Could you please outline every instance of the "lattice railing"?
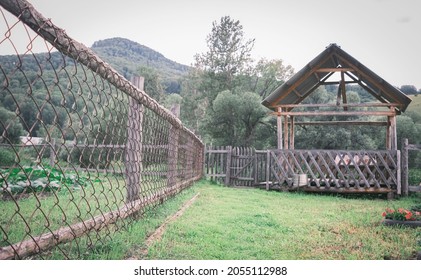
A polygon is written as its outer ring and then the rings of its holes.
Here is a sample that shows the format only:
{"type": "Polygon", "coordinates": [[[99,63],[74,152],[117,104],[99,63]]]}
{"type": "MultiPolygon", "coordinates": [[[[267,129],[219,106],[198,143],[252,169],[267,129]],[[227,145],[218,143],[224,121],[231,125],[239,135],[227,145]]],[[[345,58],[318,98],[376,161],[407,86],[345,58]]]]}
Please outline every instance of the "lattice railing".
{"type": "Polygon", "coordinates": [[[69,37],[66,33],[36,11],[28,2],[21,0],[1,0],[0,49],[0,189],[0,259],[23,258],[36,254],[38,258],[81,258],[87,249],[97,247],[111,239],[114,232],[124,229],[132,220],[202,177],[203,157],[203,143],[167,110],[126,79],[86,47],[69,37]]]}
{"type": "Polygon", "coordinates": [[[273,181],[285,183],[290,187],[294,187],[294,176],[300,174],[306,174],[308,177],[308,186],[313,187],[317,190],[346,191],[355,192],[359,191],[366,192],[390,192],[395,191],[400,192],[401,183],[400,178],[400,156],[399,151],[357,151],[315,150],[278,150],[270,152],[271,168],[273,181]]]}

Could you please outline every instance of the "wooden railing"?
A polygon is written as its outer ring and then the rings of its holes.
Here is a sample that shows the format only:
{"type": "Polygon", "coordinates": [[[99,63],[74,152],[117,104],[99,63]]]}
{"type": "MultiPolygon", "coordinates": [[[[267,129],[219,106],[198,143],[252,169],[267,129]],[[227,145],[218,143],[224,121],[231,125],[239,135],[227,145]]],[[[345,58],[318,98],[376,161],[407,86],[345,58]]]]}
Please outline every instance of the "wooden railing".
{"type": "Polygon", "coordinates": [[[246,148],[219,147],[208,149],[206,154],[205,169],[206,175],[215,180],[219,180],[227,185],[263,186],[267,189],[275,188],[286,189],[294,189],[301,188],[308,191],[355,192],[387,193],[392,192],[401,194],[401,176],[400,151],[354,151],[320,150],[268,150],[262,151],[246,148]],[[308,180],[303,184],[297,185],[295,179],[300,175],[308,180]]]}

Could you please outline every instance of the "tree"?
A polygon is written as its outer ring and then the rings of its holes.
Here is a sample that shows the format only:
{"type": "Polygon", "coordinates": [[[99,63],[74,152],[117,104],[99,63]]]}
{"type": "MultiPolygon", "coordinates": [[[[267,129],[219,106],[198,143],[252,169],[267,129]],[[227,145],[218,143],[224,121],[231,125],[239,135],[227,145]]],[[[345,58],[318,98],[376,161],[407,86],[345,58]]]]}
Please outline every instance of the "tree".
{"type": "Polygon", "coordinates": [[[243,27],[238,20],[231,19],[229,16],[225,16],[220,19],[219,23],[214,20],[211,33],[208,35],[207,40],[208,51],[202,54],[198,54],[195,56],[196,66],[207,74],[208,74],[211,79],[219,81],[216,93],[226,90],[233,90],[235,86],[235,75],[240,74],[246,69],[251,59],[251,51],[254,45],[254,39],[246,40],[244,37],[243,27]]]}
{"type": "Polygon", "coordinates": [[[18,143],[19,141],[19,137],[23,135],[24,131],[22,126],[21,124],[17,119],[16,114],[2,107],[0,107],[0,142],[10,141],[12,143],[18,143]]]}
{"type": "Polygon", "coordinates": [[[261,126],[267,126],[268,116],[268,109],[262,106],[260,96],[251,92],[246,92],[234,94],[229,91],[224,91],[219,93],[215,100],[204,124],[208,136],[213,140],[213,144],[218,145],[249,146],[257,146],[260,139],[257,132],[261,126]]]}
{"type": "Polygon", "coordinates": [[[294,74],[294,70],[291,65],[284,66],[282,59],[267,60],[266,58],[261,58],[257,63],[253,70],[254,82],[252,86],[251,91],[258,93],[263,99],[265,98],[284,82],[290,78],[294,74]]]}
{"type": "Polygon", "coordinates": [[[417,88],[413,85],[402,85],[400,88],[400,90],[404,93],[408,95],[414,95],[418,93],[417,88]]]}
{"type": "Polygon", "coordinates": [[[148,67],[143,66],[138,69],[138,75],[144,77],[144,91],[151,97],[158,101],[160,101],[164,96],[164,92],[161,81],[161,78],[158,72],[153,69],[148,67]]]}

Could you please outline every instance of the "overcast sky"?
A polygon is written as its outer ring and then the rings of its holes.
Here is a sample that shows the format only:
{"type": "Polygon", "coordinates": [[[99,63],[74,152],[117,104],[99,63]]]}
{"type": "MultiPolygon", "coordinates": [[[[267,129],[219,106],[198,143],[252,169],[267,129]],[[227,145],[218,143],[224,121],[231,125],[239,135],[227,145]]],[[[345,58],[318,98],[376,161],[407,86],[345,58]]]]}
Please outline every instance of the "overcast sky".
{"type": "Polygon", "coordinates": [[[45,16],[75,39],[88,46],[97,40],[115,37],[124,37],[154,49],[170,59],[189,65],[193,62],[195,53],[206,52],[206,36],[211,32],[212,22],[217,21],[223,16],[228,15],[242,23],[246,38],[256,38],[253,54],[254,58],[282,59],[287,64],[292,65],[297,72],[331,43],[337,43],[344,50],[393,85],[398,86],[409,84],[421,89],[421,1],[417,0],[219,0],[121,0],[117,1],[97,0],[29,0],[33,5],[45,16]]]}

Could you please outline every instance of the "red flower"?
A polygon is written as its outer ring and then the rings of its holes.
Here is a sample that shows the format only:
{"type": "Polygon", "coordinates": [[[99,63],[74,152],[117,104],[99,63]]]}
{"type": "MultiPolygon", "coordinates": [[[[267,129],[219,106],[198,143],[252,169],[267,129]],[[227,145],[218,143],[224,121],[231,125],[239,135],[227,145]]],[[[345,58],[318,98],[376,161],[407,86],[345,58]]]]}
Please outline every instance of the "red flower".
{"type": "Polygon", "coordinates": [[[385,210],[389,213],[394,213],[394,210],[389,208],[388,208],[385,210]]]}
{"type": "Polygon", "coordinates": [[[408,211],[406,211],[406,215],[405,216],[406,220],[411,220],[412,216],[412,213],[408,211]]]}
{"type": "Polygon", "coordinates": [[[383,212],[382,215],[384,217],[386,217],[387,213],[385,212],[383,212]]]}

